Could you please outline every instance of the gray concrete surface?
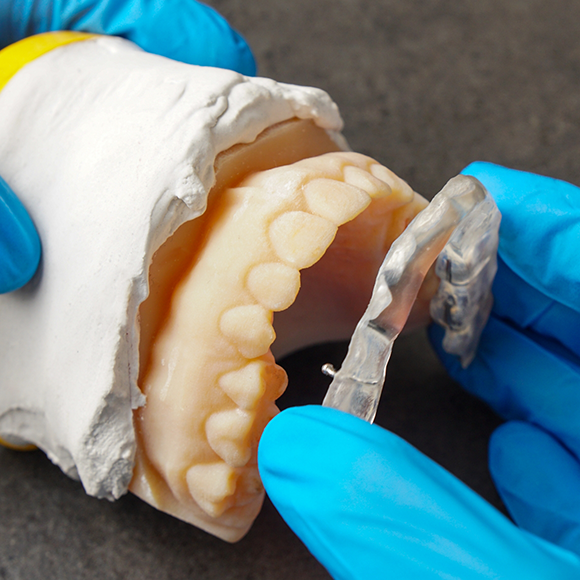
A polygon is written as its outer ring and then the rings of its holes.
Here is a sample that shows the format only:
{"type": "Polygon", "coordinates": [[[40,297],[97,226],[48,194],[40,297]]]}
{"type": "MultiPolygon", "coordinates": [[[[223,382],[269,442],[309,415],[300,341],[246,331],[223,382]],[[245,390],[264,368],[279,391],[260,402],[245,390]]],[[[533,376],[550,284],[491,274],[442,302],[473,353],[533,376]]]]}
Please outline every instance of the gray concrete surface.
{"type": "MultiPolygon", "coordinates": [[[[414,188],[429,197],[471,160],[482,159],[555,176],[580,185],[580,133],[580,6],[572,0],[464,0],[297,0],[281,2],[262,0],[214,0],[209,3],[225,14],[253,45],[262,75],[284,81],[323,87],[338,101],[345,121],[345,133],[353,149],[376,157],[410,182],[414,188]]],[[[79,485],[63,476],[40,452],[22,454],[0,449],[0,580],[136,579],[313,580],[329,576],[293,535],[268,501],[249,535],[236,545],[230,545],[156,511],[130,495],[113,504],[87,497],[79,485]]],[[[462,392],[439,365],[422,333],[398,340],[390,368],[387,388],[377,422],[399,433],[472,486],[488,500],[500,505],[486,470],[486,440],[499,421],[484,405],[462,392]]],[[[345,345],[319,347],[290,357],[284,363],[292,380],[283,405],[321,401],[326,382],[318,370],[322,362],[341,362],[345,345]]]]}

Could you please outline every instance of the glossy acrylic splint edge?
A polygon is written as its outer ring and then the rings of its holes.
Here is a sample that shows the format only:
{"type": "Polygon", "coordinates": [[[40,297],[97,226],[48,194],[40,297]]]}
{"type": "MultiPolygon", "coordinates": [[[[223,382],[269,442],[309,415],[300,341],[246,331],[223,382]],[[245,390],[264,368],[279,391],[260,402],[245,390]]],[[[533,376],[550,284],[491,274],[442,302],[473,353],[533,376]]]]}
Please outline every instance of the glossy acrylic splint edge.
{"type": "Polygon", "coordinates": [[[446,351],[459,357],[463,366],[468,366],[474,356],[478,341],[492,306],[491,286],[497,267],[498,230],[501,216],[491,196],[479,181],[472,177],[459,175],[449,181],[393,244],[379,270],[369,305],[353,333],[347,355],[339,371],[326,370],[334,377],[322,405],[345,411],[372,423],[376,414],[394,341],[402,330],[423,280],[432,264],[436,259],[435,271],[441,282],[437,293],[431,301],[430,307],[432,318],[446,329],[443,346],[446,351]]]}

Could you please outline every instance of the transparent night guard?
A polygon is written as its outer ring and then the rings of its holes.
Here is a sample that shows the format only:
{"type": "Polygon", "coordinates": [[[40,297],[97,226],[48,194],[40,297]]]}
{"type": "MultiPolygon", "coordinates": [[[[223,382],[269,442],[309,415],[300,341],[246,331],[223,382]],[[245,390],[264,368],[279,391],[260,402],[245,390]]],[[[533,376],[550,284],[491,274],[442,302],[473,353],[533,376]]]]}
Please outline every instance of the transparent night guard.
{"type": "Polygon", "coordinates": [[[491,196],[479,181],[472,177],[460,175],[449,181],[430,203],[411,223],[393,244],[379,270],[369,305],[353,333],[347,355],[340,370],[336,371],[328,364],[322,370],[334,377],[322,405],[345,411],[372,423],[375,417],[386,374],[386,369],[395,340],[403,328],[425,275],[436,259],[435,271],[441,282],[438,291],[430,303],[432,318],[446,329],[442,348],[458,357],[465,368],[473,359],[481,333],[487,321],[492,305],[491,285],[497,268],[498,233],[501,216],[491,196]]]}

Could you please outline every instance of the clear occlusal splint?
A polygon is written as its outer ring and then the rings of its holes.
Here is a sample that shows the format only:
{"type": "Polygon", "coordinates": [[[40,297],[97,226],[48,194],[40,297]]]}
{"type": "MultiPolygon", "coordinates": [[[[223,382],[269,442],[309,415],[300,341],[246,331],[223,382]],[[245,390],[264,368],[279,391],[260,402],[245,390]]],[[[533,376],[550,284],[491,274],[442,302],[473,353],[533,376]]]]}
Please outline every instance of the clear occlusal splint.
{"type": "Polygon", "coordinates": [[[450,180],[423,211],[417,215],[391,247],[378,272],[371,299],[351,338],[347,354],[340,369],[336,372],[330,364],[323,367],[323,371],[334,377],[322,405],[347,412],[373,423],[386,377],[386,370],[394,342],[402,330],[423,280],[434,262],[436,275],[441,280],[437,294],[430,300],[431,317],[445,328],[443,347],[446,352],[458,356],[463,367],[467,367],[474,358],[479,339],[490,313],[493,301],[491,288],[497,267],[498,234],[501,215],[491,195],[478,180],[470,176],[458,175],[450,180]]]}

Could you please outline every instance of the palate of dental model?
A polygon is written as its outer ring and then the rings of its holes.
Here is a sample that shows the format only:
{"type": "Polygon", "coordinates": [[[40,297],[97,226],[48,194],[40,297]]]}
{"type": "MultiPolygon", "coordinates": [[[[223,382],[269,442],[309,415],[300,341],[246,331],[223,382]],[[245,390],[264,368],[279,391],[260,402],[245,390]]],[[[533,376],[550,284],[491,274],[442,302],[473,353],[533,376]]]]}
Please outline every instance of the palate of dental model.
{"type": "MultiPolygon", "coordinates": [[[[127,41],[98,37],[53,49],[17,71],[0,92],[0,172],[28,208],[43,240],[42,267],[27,287],[0,298],[0,437],[12,445],[36,444],[69,476],[79,478],[89,494],[114,500],[130,488],[149,503],[233,542],[246,532],[260,508],[263,492],[256,466],[256,447],[263,428],[277,410],[274,400],[285,390],[288,379],[273,357],[314,342],[349,337],[367,301],[378,268],[390,244],[427,203],[391,172],[365,156],[347,152],[336,107],[323,91],[246,78],[229,71],[186,65],[144,53],[127,41]]],[[[427,283],[420,302],[425,313],[433,288],[427,283]]]]}

